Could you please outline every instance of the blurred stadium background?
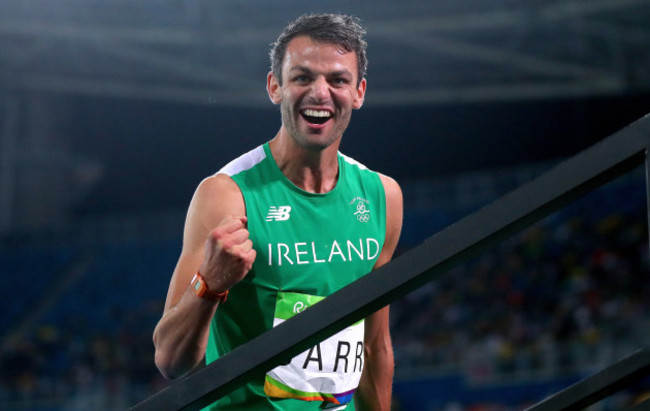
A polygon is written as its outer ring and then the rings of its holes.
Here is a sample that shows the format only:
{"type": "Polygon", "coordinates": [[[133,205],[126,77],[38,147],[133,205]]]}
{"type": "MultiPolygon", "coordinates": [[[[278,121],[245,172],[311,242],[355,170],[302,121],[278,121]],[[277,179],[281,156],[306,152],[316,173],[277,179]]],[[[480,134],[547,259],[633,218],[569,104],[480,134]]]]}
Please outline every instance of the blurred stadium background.
{"type": "MultiPolygon", "coordinates": [[[[368,92],[365,106],[355,113],[341,150],[371,167],[399,179],[405,195],[405,223],[398,253],[402,253],[431,235],[650,111],[650,0],[493,0],[477,2],[449,0],[352,2],[333,0],[311,5],[306,2],[125,0],[3,0],[0,7],[0,294],[0,408],[10,410],[125,409],[167,385],[154,368],[151,332],[161,313],[169,279],[180,250],[184,214],[196,184],[233,157],[272,137],[279,127],[279,113],[264,94],[268,47],[286,23],[304,12],[346,12],[360,17],[368,28],[369,55],[368,92]]],[[[600,189],[395,303],[391,309],[396,357],[395,410],[515,410],[527,406],[647,344],[649,335],[648,228],[644,170],[638,170],[600,189]]],[[[593,407],[598,410],[618,409],[648,394],[647,384],[636,386],[593,407]]]]}

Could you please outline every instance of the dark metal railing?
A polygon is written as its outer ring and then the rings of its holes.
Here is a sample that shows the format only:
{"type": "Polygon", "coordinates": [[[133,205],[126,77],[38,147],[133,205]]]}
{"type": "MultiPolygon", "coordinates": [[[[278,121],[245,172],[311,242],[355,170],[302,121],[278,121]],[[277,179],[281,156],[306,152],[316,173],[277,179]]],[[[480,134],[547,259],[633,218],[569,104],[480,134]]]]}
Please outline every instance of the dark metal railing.
{"type": "Polygon", "coordinates": [[[650,144],[650,116],[645,116],[622,130],[558,165],[540,177],[508,194],[428,239],[412,250],[337,292],[307,310],[234,350],[208,366],[176,382],[134,407],[133,410],[198,409],[213,402],[252,378],[263,373],[388,304],[441,275],[453,267],[557,210],[579,197],[643,164],[650,144]]]}

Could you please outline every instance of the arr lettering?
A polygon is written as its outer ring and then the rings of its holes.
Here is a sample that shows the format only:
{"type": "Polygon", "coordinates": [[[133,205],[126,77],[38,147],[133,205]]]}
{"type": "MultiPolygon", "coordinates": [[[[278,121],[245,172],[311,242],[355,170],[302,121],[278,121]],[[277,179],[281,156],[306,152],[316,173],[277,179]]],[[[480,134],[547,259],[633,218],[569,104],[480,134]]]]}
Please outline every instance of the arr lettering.
{"type": "Polygon", "coordinates": [[[306,369],[322,371],[325,363],[327,372],[344,373],[357,372],[361,372],[363,368],[363,361],[364,345],[363,341],[357,341],[353,351],[351,342],[345,341],[337,341],[336,350],[333,354],[333,358],[327,358],[328,350],[321,350],[321,344],[315,345],[308,351],[301,368],[306,369]],[[325,359],[322,353],[325,352],[325,359]]]}

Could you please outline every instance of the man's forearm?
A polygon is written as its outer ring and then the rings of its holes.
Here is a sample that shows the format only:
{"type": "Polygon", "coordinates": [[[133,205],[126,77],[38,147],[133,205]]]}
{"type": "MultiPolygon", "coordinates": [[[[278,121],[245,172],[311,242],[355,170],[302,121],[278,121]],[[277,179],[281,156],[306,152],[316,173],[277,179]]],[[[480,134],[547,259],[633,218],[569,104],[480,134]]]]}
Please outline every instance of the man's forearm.
{"type": "Polygon", "coordinates": [[[217,303],[196,297],[193,292],[187,291],[177,305],[168,311],[159,322],[154,332],[153,339],[155,350],[155,362],[162,375],[169,379],[181,377],[194,369],[204,356],[209,330],[209,324],[216,310],[217,303]]]}
{"type": "Polygon", "coordinates": [[[363,411],[368,410],[390,410],[392,395],[392,382],[394,370],[394,363],[392,347],[389,341],[383,343],[378,346],[367,348],[366,353],[366,361],[358,390],[357,401],[358,409],[363,411]]]}

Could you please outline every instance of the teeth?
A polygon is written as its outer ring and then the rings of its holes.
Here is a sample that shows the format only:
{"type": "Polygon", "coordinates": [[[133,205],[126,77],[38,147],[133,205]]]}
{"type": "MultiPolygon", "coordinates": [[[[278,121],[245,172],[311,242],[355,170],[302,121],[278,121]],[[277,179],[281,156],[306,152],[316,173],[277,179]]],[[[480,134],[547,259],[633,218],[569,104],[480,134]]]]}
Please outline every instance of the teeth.
{"type": "Polygon", "coordinates": [[[321,118],[330,117],[331,115],[330,111],[324,110],[318,110],[308,109],[303,111],[304,115],[312,117],[317,117],[321,118]]]}

